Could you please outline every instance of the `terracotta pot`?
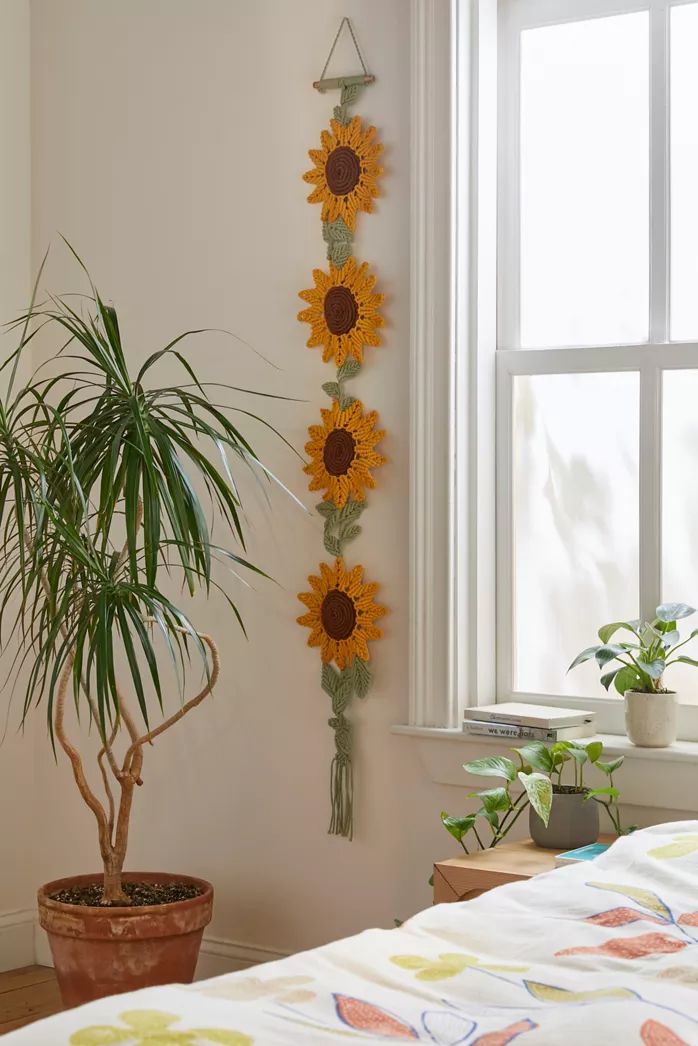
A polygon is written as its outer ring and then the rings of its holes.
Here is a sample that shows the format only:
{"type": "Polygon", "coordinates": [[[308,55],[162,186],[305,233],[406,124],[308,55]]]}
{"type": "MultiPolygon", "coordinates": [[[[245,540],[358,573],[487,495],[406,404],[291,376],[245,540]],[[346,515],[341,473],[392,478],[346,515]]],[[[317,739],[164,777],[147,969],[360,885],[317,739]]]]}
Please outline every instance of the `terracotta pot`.
{"type": "Polygon", "coordinates": [[[193,979],[204,927],[210,922],[212,914],[213,886],[204,880],[183,875],[131,872],[123,874],[124,881],[167,882],[183,882],[200,886],[204,892],[196,897],[168,904],[147,906],[93,907],[68,904],[51,900],[49,895],[59,890],[101,880],[100,875],[73,876],[48,883],[38,890],[39,923],[47,932],[63,1002],[68,1008],[105,996],[168,983],[190,983],[193,979]]]}
{"type": "Polygon", "coordinates": [[[554,792],[549,821],[547,827],[531,806],[529,813],[529,828],[532,838],[536,845],[542,848],[564,851],[577,848],[597,841],[599,833],[599,814],[598,805],[592,800],[586,799],[584,793],[562,793],[554,792]]]}

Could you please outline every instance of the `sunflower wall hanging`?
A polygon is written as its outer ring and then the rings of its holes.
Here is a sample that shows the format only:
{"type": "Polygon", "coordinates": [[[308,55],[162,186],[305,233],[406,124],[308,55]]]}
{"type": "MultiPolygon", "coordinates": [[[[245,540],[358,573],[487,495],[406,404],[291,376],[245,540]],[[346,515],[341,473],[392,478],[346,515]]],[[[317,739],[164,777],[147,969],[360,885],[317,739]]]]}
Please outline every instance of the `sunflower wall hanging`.
{"type": "Polygon", "coordinates": [[[379,584],[365,579],[363,566],[346,564],[344,546],[360,534],[359,518],[366,506],[366,491],[376,487],[375,473],[386,461],[377,448],[386,433],[379,428],[378,415],[346,391],[345,383],[358,375],[364,363],[364,350],[381,345],[383,295],[375,291],[377,280],[366,261],[358,262],[352,252],[358,214],[372,211],[383,170],[379,163],[383,147],[376,139],[376,129],[348,113],[363,88],[375,80],[368,74],[349,19],[343,18],[319,80],[313,86],[321,91],[339,90],[341,94],[328,130],[321,131],[320,148],[308,150],[313,167],[302,176],[313,188],[307,201],[321,204],[322,235],[326,245],[328,269],[314,269],[312,276],[314,286],[299,293],[306,305],[297,318],[311,327],[307,347],[321,348],[323,361],[335,365],[336,376],[321,386],[332,402],[329,409],[321,409],[320,424],[310,424],[305,471],[310,478],[309,490],[323,492],[316,509],[324,521],[324,547],[332,562],[320,562],[317,573],[308,576],[310,591],[298,594],[307,611],[297,621],[309,629],[308,646],[320,649],[322,688],[331,700],[332,714],[328,721],[334,732],[335,747],[330,784],[332,810],[329,833],[353,838],[352,732],[346,712],[354,696],[365,697],[371,685],[370,643],[383,635],[377,623],[387,611],[375,599],[379,584]],[[325,74],[344,26],[350,31],[364,74],[326,79],[325,74]]]}

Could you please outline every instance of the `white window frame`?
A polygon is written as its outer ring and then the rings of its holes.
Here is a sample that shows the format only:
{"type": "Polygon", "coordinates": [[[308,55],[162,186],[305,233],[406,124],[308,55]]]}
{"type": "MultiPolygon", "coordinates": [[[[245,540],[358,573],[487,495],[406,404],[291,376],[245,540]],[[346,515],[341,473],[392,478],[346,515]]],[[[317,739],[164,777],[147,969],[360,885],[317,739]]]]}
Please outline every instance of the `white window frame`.
{"type": "MultiPolygon", "coordinates": [[[[517,698],[547,705],[588,706],[590,699],[514,694],[511,686],[512,638],[511,593],[496,592],[496,581],[511,571],[511,389],[515,374],[628,370],[639,372],[645,437],[640,448],[641,547],[651,563],[641,582],[641,610],[651,614],[659,588],[660,508],[657,497],[660,463],[659,435],[647,422],[658,424],[661,370],[696,365],[698,343],[667,343],[668,303],[668,134],[663,112],[668,96],[668,68],[655,58],[667,28],[667,7],[692,0],[661,0],[651,16],[653,103],[651,114],[651,258],[664,257],[664,265],[651,264],[651,344],[524,351],[516,346],[512,306],[498,294],[496,268],[504,263],[502,243],[518,222],[510,194],[498,216],[496,183],[499,117],[497,55],[498,0],[412,0],[412,73],[411,398],[409,723],[414,727],[458,727],[463,706],[517,698]],[[507,347],[496,349],[498,311],[507,347]],[[496,633],[511,641],[495,643],[496,633]]],[[[553,22],[647,9],[641,0],[604,0],[536,0],[522,4],[528,25],[553,22]]],[[[624,734],[622,701],[594,698],[601,731],[624,734]]],[[[698,707],[681,707],[679,737],[698,740],[698,707]]],[[[504,120],[517,119],[510,105],[504,120]]]]}

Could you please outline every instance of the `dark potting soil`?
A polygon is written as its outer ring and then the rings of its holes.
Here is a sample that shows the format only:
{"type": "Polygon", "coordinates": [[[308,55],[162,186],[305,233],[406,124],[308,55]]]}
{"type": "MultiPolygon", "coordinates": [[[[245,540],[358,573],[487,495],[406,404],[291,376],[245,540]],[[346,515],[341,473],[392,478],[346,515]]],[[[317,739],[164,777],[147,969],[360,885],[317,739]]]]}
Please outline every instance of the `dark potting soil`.
{"type": "MultiPolygon", "coordinates": [[[[128,897],[130,906],[143,906],[167,904],[189,899],[201,895],[204,891],[199,885],[183,882],[123,882],[123,889],[128,897]]],[[[104,907],[102,900],[102,883],[97,882],[73,886],[69,888],[56,891],[49,895],[51,899],[61,903],[93,907],[104,907]]],[[[111,907],[123,907],[123,905],[111,905],[111,907]]]]}

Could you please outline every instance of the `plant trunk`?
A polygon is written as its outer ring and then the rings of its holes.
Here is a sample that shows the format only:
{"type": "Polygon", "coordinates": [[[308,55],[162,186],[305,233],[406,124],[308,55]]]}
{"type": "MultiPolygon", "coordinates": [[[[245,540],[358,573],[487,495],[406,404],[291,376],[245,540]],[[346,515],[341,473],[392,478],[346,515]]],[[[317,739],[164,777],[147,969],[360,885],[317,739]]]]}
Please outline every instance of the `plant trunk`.
{"type": "Polygon", "coordinates": [[[104,860],[104,879],[102,904],[106,906],[114,904],[123,905],[129,905],[130,901],[122,886],[122,877],[124,857],[120,855],[113,854],[104,860]]]}

